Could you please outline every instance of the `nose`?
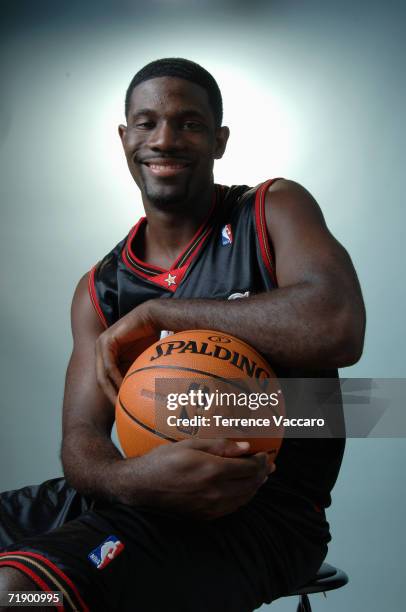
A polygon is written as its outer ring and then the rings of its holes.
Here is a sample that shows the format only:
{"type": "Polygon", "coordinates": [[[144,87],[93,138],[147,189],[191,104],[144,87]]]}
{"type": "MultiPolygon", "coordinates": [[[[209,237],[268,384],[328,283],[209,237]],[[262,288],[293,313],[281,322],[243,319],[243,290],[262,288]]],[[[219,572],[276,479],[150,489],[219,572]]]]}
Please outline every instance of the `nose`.
{"type": "Polygon", "coordinates": [[[149,144],[151,148],[156,150],[167,151],[179,148],[179,134],[178,130],[167,121],[163,121],[158,123],[152,131],[150,135],[149,144]]]}

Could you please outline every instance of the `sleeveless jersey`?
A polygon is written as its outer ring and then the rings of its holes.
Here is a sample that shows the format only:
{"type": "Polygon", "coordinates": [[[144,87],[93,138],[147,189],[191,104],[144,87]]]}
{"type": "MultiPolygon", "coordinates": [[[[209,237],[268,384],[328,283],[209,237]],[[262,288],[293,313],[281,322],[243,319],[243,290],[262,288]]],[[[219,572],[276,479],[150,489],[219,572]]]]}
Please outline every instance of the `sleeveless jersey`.
{"type": "MultiPolygon", "coordinates": [[[[257,189],[244,186],[215,186],[212,207],[206,220],[168,271],[142,261],[136,254],[141,251],[136,247],[142,243],[147,220],[142,217],[125,238],[89,272],[89,293],[96,312],[105,326],[110,326],[138,305],[149,299],[179,299],[183,298],[230,299],[271,291],[277,287],[272,245],[269,239],[265,221],[265,195],[269,187],[277,178],[261,184],[257,189]]],[[[315,504],[325,507],[331,503],[330,492],[336,480],[341,463],[344,447],[344,438],[318,439],[296,439],[286,438],[283,442],[277,461],[277,470],[272,477],[311,499],[315,504]]],[[[273,368],[279,377],[322,377],[337,378],[337,371],[307,372],[273,368]]],[[[342,420],[341,407],[337,407],[337,419],[342,420]]]]}

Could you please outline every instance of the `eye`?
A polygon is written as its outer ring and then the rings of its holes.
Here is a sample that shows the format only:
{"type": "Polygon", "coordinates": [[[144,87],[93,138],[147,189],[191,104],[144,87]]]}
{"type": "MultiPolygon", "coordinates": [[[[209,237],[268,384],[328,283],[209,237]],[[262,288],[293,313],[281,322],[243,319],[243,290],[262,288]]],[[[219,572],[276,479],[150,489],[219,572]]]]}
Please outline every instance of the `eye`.
{"type": "Polygon", "coordinates": [[[136,123],[136,127],[142,129],[149,130],[147,129],[152,129],[154,126],[155,125],[153,121],[142,121],[136,123]]]}
{"type": "Polygon", "coordinates": [[[202,131],[204,128],[203,124],[199,122],[190,120],[189,121],[185,121],[183,124],[184,129],[191,131],[202,131]]]}

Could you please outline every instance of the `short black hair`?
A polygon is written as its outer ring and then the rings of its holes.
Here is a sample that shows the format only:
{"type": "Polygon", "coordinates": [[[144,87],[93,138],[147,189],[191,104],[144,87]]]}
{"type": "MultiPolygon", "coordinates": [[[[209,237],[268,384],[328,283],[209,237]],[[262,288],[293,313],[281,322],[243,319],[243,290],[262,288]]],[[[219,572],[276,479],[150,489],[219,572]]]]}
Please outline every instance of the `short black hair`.
{"type": "Polygon", "coordinates": [[[207,91],[210,105],[214,115],[216,127],[220,127],[222,123],[223,113],[223,108],[221,92],[215,79],[207,70],[195,62],[181,58],[164,58],[153,61],[147,64],[135,74],[128,87],[125,99],[125,116],[128,118],[131,94],[136,86],[142,82],[150,79],[167,76],[181,78],[190,81],[199,85],[207,91]]]}

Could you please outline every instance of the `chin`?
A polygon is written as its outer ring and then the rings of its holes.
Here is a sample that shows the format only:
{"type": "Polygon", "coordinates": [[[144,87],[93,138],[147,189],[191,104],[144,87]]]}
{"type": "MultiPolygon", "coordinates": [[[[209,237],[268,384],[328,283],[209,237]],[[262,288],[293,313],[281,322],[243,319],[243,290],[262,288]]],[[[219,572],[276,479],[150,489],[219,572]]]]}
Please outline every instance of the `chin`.
{"type": "Polygon", "coordinates": [[[180,203],[187,198],[188,192],[186,186],[173,187],[164,188],[156,186],[146,186],[145,193],[149,202],[158,208],[167,208],[180,203]]]}

